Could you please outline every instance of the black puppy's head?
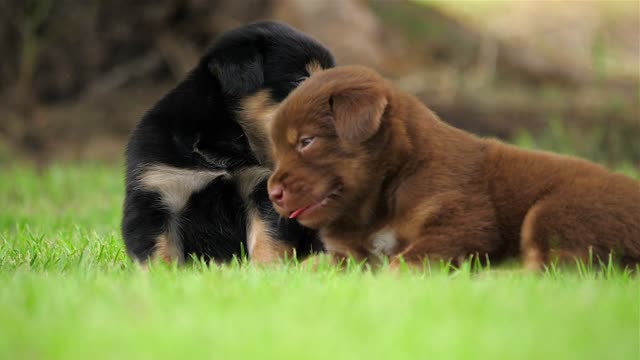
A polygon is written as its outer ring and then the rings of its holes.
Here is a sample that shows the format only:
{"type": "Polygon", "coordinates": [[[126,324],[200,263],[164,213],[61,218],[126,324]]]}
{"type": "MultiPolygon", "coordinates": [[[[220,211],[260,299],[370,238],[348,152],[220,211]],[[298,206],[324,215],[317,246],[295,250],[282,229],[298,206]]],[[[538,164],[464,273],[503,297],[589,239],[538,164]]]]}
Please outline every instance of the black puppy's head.
{"type": "Polygon", "coordinates": [[[309,76],[311,71],[334,67],[335,63],[333,56],[325,47],[312,38],[283,23],[271,21],[263,21],[229,31],[224,34],[216,41],[203,60],[210,71],[218,81],[222,92],[227,96],[237,99],[243,99],[261,90],[269,90],[271,99],[275,102],[280,102],[303,80],[309,76]]]}
{"type": "Polygon", "coordinates": [[[285,97],[313,72],[333,67],[335,63],[333,56],[325,47],[312,38],[283,23],[271,21],[262,21],[226,32],[216,41],[200,63],[200,69],[206,69],[213,76],[228,108],[232,110],[236,122],[241,126],[253,154],[259,163],[266,166],[271,166],[268,141],[268,127],[276,107],[285,97]]]}

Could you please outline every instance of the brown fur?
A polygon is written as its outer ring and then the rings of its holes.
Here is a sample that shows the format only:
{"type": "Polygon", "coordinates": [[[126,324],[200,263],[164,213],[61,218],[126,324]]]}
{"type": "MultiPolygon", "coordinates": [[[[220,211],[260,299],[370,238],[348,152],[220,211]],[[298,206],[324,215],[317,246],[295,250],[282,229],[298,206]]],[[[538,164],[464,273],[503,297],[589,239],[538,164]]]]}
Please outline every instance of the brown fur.
{"type": "Polygon", "coordinates": [[[640,183],[584,160],[545,152],[524,150],[495,140],[481,139],[446,124],[415,98],[401,92],[373,71],[362,67],[350,66],[318,72],[290,94],[277,111],[271,131],[272,147],[276,168],[269,181],[269,190],[276,209],[283,217],[310,204],[321,204],[297,217],[303,225],[320,229],[323,243],[329,252],[339,257],[350,256],[371,261],[377,252],[390,256],[393,264],[402,259],[410,264],[420,264],[426,259],[456,260],[474,254],[496,261],[512,256],[521,256],[528,268],[538,269],[550,260],[551,253],[566,257],[586,257],[589,252],[605,261],[610,251],[627,265],[640,261],[640,183]],[[304,138],[311,138],[311,145],[304,146],[304,138]]]}

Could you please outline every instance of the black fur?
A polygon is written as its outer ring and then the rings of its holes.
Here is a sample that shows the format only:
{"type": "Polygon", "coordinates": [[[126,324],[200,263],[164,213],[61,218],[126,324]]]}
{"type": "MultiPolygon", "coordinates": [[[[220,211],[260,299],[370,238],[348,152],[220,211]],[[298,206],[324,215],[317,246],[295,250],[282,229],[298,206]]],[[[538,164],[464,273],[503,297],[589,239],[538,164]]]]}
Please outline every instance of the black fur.
{"type": "Polygon", "coordinates": [[[315,233],[299,226],[296,222],[280,219],[272,208],[266,192],[266,180],[260,182],[253,191],[248,202],[243,201],[237,189],[237,179],[232,175],[243,168],[260,165],[251,150],[245,134],[236,119],[241,100],[266,88],[274,101],[279,102],[308,75],[305,66],[314,60],[325,68],[334,66],[334,60],[329,51],[314,40],[286,25],[274,22],[259,22],[227,32],[218,39],[186,78],[162,99],[145,115],[132,134],[127,148],[126,187],[122,231],[128,253],[133,259],[144,261],[153,255],[157,237],[174,226],[181,238],[184,259],[193,256],[224,262],[241,255],[241,249],[246,247],[246,216],[248,208],[254,208],[269,225],[278,238],[295,245],[299,257],[308,254],[312,247],[320,248],[315,233]],[[159,164],[190,170],[225,171],[230,175],[216,178],[199,191],[191,194],[186,206],[177,213],[171,213],[163,204],[160,194],[143,188],[138,178],[150,166],[159,164]]]}

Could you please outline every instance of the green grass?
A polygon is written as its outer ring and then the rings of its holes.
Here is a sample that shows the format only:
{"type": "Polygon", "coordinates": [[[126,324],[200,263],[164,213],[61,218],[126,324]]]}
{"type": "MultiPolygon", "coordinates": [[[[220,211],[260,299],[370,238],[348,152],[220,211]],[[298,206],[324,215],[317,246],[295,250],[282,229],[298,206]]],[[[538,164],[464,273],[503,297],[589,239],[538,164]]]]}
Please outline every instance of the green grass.
{"type": "Polygon", "coordinates": [[[555,269],[544,274],[534,275],[503,269],[475,272],[466,267],[451,274],[437,269],[429,274],[388,274],[354,270],[341,273],[329,268],[313,273],[292,264],[272,269],[257,268],[244,264],[208,268],[199,264],[182,268],[155,266],[147,274],[131,264],[124,251],[119,231],[123,186],[120,168],[95,165],[59,165],[38,173],[24,165],[0,169],[0,359],[142,358],[341,359],[371,358],[402,359],[450,358],[579,359],[638,359],[640,355],[640,287],[637,278],[615,269],[601,272],[582,269],[555,269]]]}

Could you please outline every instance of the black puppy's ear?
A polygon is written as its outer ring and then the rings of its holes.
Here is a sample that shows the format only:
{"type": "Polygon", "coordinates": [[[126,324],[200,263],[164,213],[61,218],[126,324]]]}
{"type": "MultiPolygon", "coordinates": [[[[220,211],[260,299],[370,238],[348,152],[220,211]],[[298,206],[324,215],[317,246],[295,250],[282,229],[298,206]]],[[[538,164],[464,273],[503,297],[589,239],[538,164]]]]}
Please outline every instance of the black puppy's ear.
{"type": "Polygon", "coordinates": [[[255,45],[248,45],[234,47],[221,52],[208,63],[208,67],[210,71],[218,80],[222,90],[225,95],[238,96],[244,96],[256,91],[262,87],[264,82],[263,65],[263,57],[255,45]]]}
{"type": "Polygon", "coordinates": [[[337,135],[344,140],[354,143],[361,143],[367,140],[377,133],[388,102],[386,97],[382,89],[373,88],[361,89],[347,89],[334,94],[330,97],[329,102],[334,117],[337,135]]]}

